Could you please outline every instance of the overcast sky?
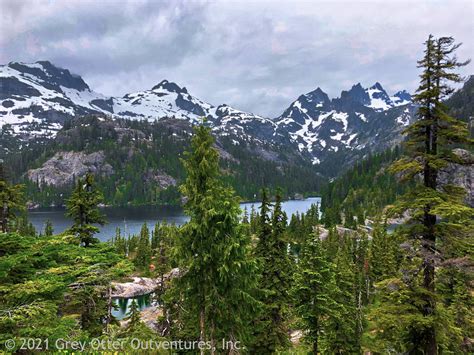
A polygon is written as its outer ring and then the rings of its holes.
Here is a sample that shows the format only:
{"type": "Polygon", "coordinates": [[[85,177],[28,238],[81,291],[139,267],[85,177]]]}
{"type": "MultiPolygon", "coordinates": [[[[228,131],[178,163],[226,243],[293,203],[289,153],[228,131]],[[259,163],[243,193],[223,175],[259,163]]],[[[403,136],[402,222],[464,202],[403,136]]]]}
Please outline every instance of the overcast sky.
{"type": "MultiPolygon", "coordinates": [[[[226,103],[240,109],[271,117],[277,116],[299,95],[320,87],[332,97],[339,96],[340,92],[358,82],[368,87],[378,80],[391,93],[401,89],[415,90],[417,82],[416,60],[421,56],[423,42],[430,32],[436,35],[451,35],[464,44],[458,52],[460,59],[474,57],[474,1],[330,1],[189,1],[104,0],[100,1],[70,0],[52,1],[0,0],[0,62],[49,60],[82,76],[92,89],[107,95],[120,96],[126,93],[150,88],[163,79],[177,82],[195,96],[215,105],[226,103]]],[[[474,73],[473,63],[463,69],[463,75],[474,73]]]]}

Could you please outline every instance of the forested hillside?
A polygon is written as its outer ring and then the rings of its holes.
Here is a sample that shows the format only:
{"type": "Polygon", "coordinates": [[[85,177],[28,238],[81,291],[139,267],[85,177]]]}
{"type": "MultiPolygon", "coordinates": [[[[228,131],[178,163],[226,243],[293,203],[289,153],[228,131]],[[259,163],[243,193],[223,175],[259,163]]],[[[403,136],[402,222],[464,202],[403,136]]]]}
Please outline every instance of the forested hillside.
{"type": "MultiPolygon", "coordinates": [[[[189,145],[192,128],[188,121],[172,119],[154,122],[119,120],[96,116],[88,116],[65,122],[64,126],[53,140],[32,142],[16,153],[9,154],[4,158],[16,181],[22,182],[26,185],[28,198],[35,204],[46,205],[62,205],[75,180],[89,170],[96,175],[98,185],[105,194],[105,204],[124,205],[180,203],[180,196],[177,187],[184,179],[184,171],[180,160],[184,151],[189,145]]],[[[261,186],[282,187],[286,196],[291,197],[295,194],[312,194],[317,193],[325,180],[310,163],[289,148],[255,140],[246,140],[230,135],[219,137],[215,144],[222,159],[220,164],[225,179],[243,199],[254,199],[261,186]]]]}
{"type": "Polygon", "coordinates": [[[365,224],[365,217],[377,215],[388,205],[393,203],[406,189],[406,185],[400,184],[399,179],[389,171],[390,165],[402,155],[399,146],[382,153],[372,155],[358,163],[352,168],[341,176],[328,184],[323,189],[321,195],[322,199],[321,208],[324,213],[324,221],[327,226],[344,223],[346,226],[353,227],[354,223],[365,224]],[[357,219],[356,223],[353,219],[357,219]]]}
{"type": "MultiPolygon", "coordinates": [[[[354,166],[337,178],[325,185],[321,191],[322,202],[321,208],[324,212],[324,221],[326,225],[331,225],[342,223],[348,226],[354,225],[353,218],[361,224],[366,217],[373,217],[378,214],[387,206],[395,202],[396,198],[402,195],[409,186],[401,183],[401,176],[392,174],[389,168],[403,153],[400,145],[381,153],[370,154],[364,159],[358,162],[354,166]]],[[[451,114],[455,117],[467,123],[470,128],[470,136],[474,138],[473,126],[473,120],[474,76],[471,76],[460,89],[454,92],[444,103],[451,114]]],[[[457,146],[472,152],[474,147],[469,143],[463,143],[457,146]]],[[[456,168],[451,167],[447,171],[454,175],[456,168]]],[[[473,187],[466,183],[463,187],[471,191],[473,187]]],[[[449,180],[444,172],[440,177],[444,180],[449,180]]],[[[464,163],[457,167],[460,173],[464,173],[460,168],[464,163]]]]}

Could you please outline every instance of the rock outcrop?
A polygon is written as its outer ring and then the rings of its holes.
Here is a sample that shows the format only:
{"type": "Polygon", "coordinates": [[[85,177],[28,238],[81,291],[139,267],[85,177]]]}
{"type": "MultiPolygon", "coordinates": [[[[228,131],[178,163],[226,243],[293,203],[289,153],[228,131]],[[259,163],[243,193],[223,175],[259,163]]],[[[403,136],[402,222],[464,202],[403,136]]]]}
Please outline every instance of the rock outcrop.
{"type": "Polygon", "coordinates": [[[452,151],[459,159],[459,163],[449,163],[438,176],[438,180],[441,185],[451,184],[457,186],[464,188],[466,192],[465,202],[469,205],[474,208],[474,155],[468,151],[463,149],[456,149],[452,151]]]}
{"type": "Polygon", "coordinates": [[[129,282],[121,283],[112,283],[112,287],[113,291],[112,296],[114,298],[130,298],[151,293],[159,286],[159,281],[156,279],[147,278],[143,277],[132,277],[133,281],[129,282]]]}
{"type": "Polygon", "coordinates": [[[82,177],[88,172],[98,175],[102,175],[107,176],[113,174],[113,169],[111,165],[105,162],[105,154],[101,151],[95,152],[88,154],[81,152],[64,152],[62,151],[57,153],[39,168],[30,170],[27,173],[28,179],[41,185],[60,186],[66,186],[72,184],[75,179],[82,177]]]}
{"type": "MultiPolygon", "coordinates": [[[[112,282],[112,298],[130,298],[151,293],[155,291],[159,287],[161,283],[161,278],[155,278],[157,279],[142,277],[132,277],[133,281],[129,282],[120,283],[112,282]]],[[[179,276],[180,272],[178,268],[175,268],[163,276],[163,282],[166,282],[171,279],[179,276]]]]}
{"type": "Polygon", "coordinates": [[[171,176],[167,174],[161,170],[148,170],[144,175],[144,180],[148,182],[153,182],[157,184],[160,188],[165,189],[172,186],[176,186],[177,184],[177,180],[171,176]]]}

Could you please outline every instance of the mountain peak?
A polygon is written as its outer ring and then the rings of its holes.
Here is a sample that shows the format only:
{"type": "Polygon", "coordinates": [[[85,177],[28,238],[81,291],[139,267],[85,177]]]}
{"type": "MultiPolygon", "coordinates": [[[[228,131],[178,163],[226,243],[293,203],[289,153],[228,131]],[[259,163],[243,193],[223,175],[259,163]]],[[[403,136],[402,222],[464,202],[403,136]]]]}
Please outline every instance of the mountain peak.
{"type": "Polygon", "coordinates": [[[316,88],[316,89],[306,94],[299,98],[299,99],[304,98],[308,103],[325,104],[330,102],[328,95],[319,87],[316,88]]]}
{"type": "Polygon", "coordinates": [[[378,82],[377,82],[372,86],[371,85],[370,89],[382,91],[385,91],[381,84],[378,82]]]}
{"type": "Polygon", "coordinates": [[[44,82],[44,86],[50,89],[60,86],[72,89],[75,89],[79,91],[90,90],[89,86],[84,81],[81,76],[72,73],[68,70],[59,67],[46,60],[38,61],[34,63],[10,62],[7,66],[21,73],[26,73],[39,78],[44,82]]]}
{"type": "Polygon", "coordinates": [[[159,83],[152,88],[152,91],[158,90],[160,89],[165,90],[170,92],[181,93],[187,93],[187,89],[185,87],[181,88],[180,86],[173,82],[167,81],[169,80],[164,79],[159,83]]]}
{"type": "Polygon", "coordinates": [[[395,105],[400,105],[405,104],[411,102],[412,98],[410,94],[405,90],[401,90],[394,94],[392,101],[393,101],[395,105]]]}
{"type": "Polygon", "coordinates": [[[370,98],[368,94],[364,89],[360,83],[356,83],[358,84],[353,85],[349,91],[342,91],[341,94],[341,99],[343,100],[347,100],[359,103],[363,105],[367,105],[370,104],[370,98]]]}

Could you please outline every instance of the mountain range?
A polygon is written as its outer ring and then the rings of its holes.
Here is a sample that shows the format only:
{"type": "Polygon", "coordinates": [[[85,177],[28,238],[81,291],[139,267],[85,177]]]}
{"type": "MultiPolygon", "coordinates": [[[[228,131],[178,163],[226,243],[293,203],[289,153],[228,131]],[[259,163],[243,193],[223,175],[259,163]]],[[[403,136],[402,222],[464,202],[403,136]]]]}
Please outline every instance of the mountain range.
{"type": "Polygon", "coordinates": [[[380,151],[400,141],[402,129],[412,121],[416,107],[412,103],[410,94],[402,90],[390,96],[378,82],[367,89],[358,84],[346,91],[342,91],[340,97],[330,99],[326,93],[320,88],[300,96],[278,117],[268,118],[239,110],[224,104],[214,106],[190,94],[186,88],[165,79],[148,90],[126,94],[122,97],[108,97],[92,90],[82,78],[47,61],[39,61],[35,63],[23,63],[13,62],[0,67],[0,125],[25,141],[34,137],[53,137],[68,118],[91,114],[107,115],[116,118],[153,121],[168,118],[187,120],[192,124],[199,123],[204,116],[216,135],[235,137],[236,144],[241,140],[256,140],[291,147],[314,165],[321,165],[321,170],[330,175],[337,174],[337,169],[324,167],[329,163],[338,162],[348,166],[371,151],[380,151]]]}

